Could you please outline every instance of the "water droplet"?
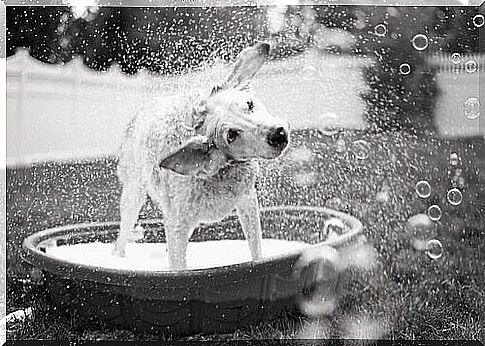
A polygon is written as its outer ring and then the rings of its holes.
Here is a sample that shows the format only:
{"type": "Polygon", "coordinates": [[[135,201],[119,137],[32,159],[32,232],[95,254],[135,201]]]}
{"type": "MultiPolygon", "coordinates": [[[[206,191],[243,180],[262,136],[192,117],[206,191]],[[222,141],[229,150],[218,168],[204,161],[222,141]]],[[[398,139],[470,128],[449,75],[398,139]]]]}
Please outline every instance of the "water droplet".
{"type": "Polygon", "coordinates": [[[421,51],[425,50],[428,46],[428,39],[426,35],[422,34],[418,34],[414,36],[411,42],[412,42],[413,46],[416,50],[421,51]]]}
{"type": "Polygon", "coordinates": [[[319,116],[323,119],[321,120],[331,121],[335,121],[339,118],[338,117],[335,113],[331,112],[327,112],[322,114],[319,116]]]}
{"type": "Polygon", "coordinates": [[[402,75],[406,75],[410,74],[411,70],[411,66],[408,63],[404,63],[400,65],[399,70],[402,75]]]}
{"type": "Polygon", "coordinates": [[[358,140],[352,143],[352,151],[356,157],[358,159],[363,160],[368,158],[370,150],[370,145],[364,140],[358,140]]]}
{"type": "Polygon", "coordinates": [[[417,194],[420,198],[428,198],[431,194],[431,187],[429,183],[426,180],[422,180],[417,183],[415,187],[415,190],[417,194]]]}
{"type": "Polygon", "coordinates": [[[440,20],[444,20],[448,18],[448,16],[444,11],[440,10],[439,10],[436,15],[440,20]]]}
{"type": "Polygon", "coordinates": [[[485,18],[484,15],[480,14],[478,14],[474,16],[473,20],[473,24],[477,27],[479,28],[483,26],[485,22],[485,18]]]}
{"type": "Polygon", "coordinates": [[[384,181],[380,189],[377,193],[376,196],[376,200],[382,202],[389,202],[390,198],[390,193],[391,189],[388,182],[386,181],[384,181]]]}
{"type": "Polygon", "coordinates": [[[456,206],[460,204],[461,204],[463,198],[460,190],[456,188],[451,188],[447,193],[447,199],[450,204],[456,206]]]}
{"type": "Polygon", "coordinates": [[[451,62],[454,64],[458,64],[460,63],[462,58],[460,53],[453,53],[451,56],[451,62]]]}
{"type": "Polygon", "coordinates": [[[317,77],[317,70],[315,66],[310,65],[308,66],[303,67],[302,72],[302,76],[303,80],[308,81],[312,81],[316,79],[317,77]]]}
{"type": "Polygon", "coordinates": [[[474,97],[472,97],[467,99],[464,103],[464,112],[466,117],[471,120],[476,119],[479,117],[480,105],[480,103],[478,99],[474,97]]]}
{"type": "Polygon", "coordinates": [[[374,29],[374,33],[378,36],[383,37],[386,35],[387,31],[387,27],[383,24],[382,23],[377,25],[376,25],[374,29]]]}
{"type": "Polygon", "coordinates": [[[288,159],[295,163],[303,164],[311,162],[313,157],[313,153],[311,149],[304,147],[298,147],[300,148],[295,148],[295,149],[288,152],[288,159]]]}
{"type": "Polygon", "coordinates": [[[329,126],[327,127],[323,127],[325,128],[321,129],[322,134],[326,136],[333,136],[339,133],[340,132],[340,128],[333,126],[329,126]]]}
{"type": "Polygon", "coordinates": [[[338,218],[331,218],[327,220],[326,220],[324,224],[323,228],[319,235],[320,235],[320,237],[319,241],[322,242],[326,240],[332,240],[337,237],[341,236],[345,231],[345,224],[338,218]]]}
{"type": "Polygon", "coordinates": [[[463,189],[465,186],[465,179],[461,176],[459,176],[457,180],[458,180],[457,183],[458,187],[463,189]]]}
{"type": "Polygon", "coordinates": [[[426,250],[427,255],[433,260],[438,259],[442,256],[443,252],[443,248],[442,244],[439,240],[435,239],[432,239],[427,243],[426,250]]]}
{"type": "Polygon", "coordinates": [[[428,214],[429,218],[433,221],[437,221],[441,219],[442,213],[441,208],[437,205],[431,205],[428,209],[428,214]]]}
{"type": "Polygon", "coordinates": [[[335,145],[336,147],[335,151],[336,150],[339,153],[345,152],[346,146],[345,140],[341,139],[338,139],[335,145]]]}
{"type": "Polygon", "coordinates": [[[455,166],[457,166],[459,162],[459,157],[457,153],[453,152],[452,152],[449,159],[450,165],[455,166]]]}
{"type": "Polygon", "coordinates": [[[296,185],[301,187],[305,187],[306,186],[311,185],[317,182],[317,178],[318,178],[317,174],[313,172],[298,172],[293,176],[293,180],[296,185]]]}

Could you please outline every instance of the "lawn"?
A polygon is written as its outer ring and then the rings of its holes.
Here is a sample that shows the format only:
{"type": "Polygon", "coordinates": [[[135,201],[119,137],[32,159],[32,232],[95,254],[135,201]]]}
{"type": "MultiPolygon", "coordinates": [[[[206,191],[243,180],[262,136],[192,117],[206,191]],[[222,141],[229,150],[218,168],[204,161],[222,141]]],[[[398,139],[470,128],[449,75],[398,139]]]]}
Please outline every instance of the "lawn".
{"type": "MultiPolygon", "coordinates": [[[[309,129],[293,133],[291,146],[286,155],[278,160],[264,163],[257,184],[261,205],[320,205],[350,213],[362,221],[367,243],[378,252],[377,262],[367,270],[350,268],[342,274],[342,289],[337,308],[332,315],[317,320],[289,317],[283,320],[267,321],[250,329],[236,331],[228,335],[192,336],[184,339],[211,340],[233,338],[245,339],[322,337],[433,339],[473,339],[484,340],[480,320],[483,316],[484,269],[478,255],[484,248],[484,222],[481,218],[479,167],[483,139],[445,140],[431,137],[419,138],[401,133],[373,134],[349,130],[331,134],[309,129]],[[442,243],[442,257],[432,260],[425,252],[414,249],[411,243],[412,237],[420,237],[420,233],[412,235],[407,221],[413,215],[426,212],[431,204],[440,205],[442,212],[441,220],[433,223],[432,230],[423,231],[423,237],[430,232],[442,243]],[[446,194],[454,177],[459,172],[463,201],[455,207],[446,201],[446,194]],[[415,190],[416,182],[426,179],[431,187],[431,196],[420,199],[415,190]],[[459,157],[457,165],[450,165],[449,155],[455,151],[459,157]]],[[[17,258],[22,239],[29,234],[52,226],[90,221],[119,220],[117,205],[121,188],[115,174],[116,161],[111,157],[91,162],[39,165],[29,168],[8,169],[7,174],[7,251],[8,257],[7,312],[31,306],[37,311],[32,320],[8,326],[8,339],[34,338],[83,340],[102,339],[144,340],[158,337],[101,325],[80,328],[75,321],[64,318],[49,305],[44,288],[26,284],[23,280],[27,275],[17,258]]],[[[149,201],[142,212],[142,218],[161,217],[156,208],[149,201]]]]}

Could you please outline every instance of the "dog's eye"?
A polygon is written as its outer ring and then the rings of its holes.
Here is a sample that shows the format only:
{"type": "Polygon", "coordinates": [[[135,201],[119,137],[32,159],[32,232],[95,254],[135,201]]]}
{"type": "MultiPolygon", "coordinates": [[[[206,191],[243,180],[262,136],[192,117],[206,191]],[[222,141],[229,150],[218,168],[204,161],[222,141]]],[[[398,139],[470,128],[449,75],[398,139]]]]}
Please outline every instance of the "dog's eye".
{"type": "Polygon", "coordinates": [[[251,99],[250,101],[247,101],[248,110],[251,111],[254,109],[254,103],[251,99]]]}
{"type": "Polygon", "coordinates": [[[227,142],[230,144],[238,137],[240,132],[236,130],[230,129],[229,128],[227,135],[227,142]]]}

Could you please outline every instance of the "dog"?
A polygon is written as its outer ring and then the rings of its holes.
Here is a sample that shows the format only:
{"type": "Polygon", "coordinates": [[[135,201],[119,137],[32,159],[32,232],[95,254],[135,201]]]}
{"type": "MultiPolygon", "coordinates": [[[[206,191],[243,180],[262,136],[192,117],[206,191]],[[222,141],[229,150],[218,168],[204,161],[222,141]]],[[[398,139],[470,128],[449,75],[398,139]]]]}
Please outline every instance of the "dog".
{"type": "Polygon", "coordinates": [[[117,173],[122,186],[120,202],[120,232],[115,243],[114,254],[125,257],[125,246],[134,233],[133,230],[147,195],[161,208],[164,220],[170,270],[186,269],[186,255],[188,242],[195,228],[202,223],[217,222],[236,211],[245,236],[248,242],[252,259],[256,261],[262,258],[261,242],[262,237],[258,199],[255,187],[255,178],[258,167],[257,159],[274,159],[281,155],[289,144],[289,123],[271,115],[260,101],[251,93],[250,82],[267,58],[270,48],[269,43],[259,42],[240,51],[230,73],[222,83],[208,88],[208,92],[153,98],[135,116],[128,125],[120,151],[117,173]]]}

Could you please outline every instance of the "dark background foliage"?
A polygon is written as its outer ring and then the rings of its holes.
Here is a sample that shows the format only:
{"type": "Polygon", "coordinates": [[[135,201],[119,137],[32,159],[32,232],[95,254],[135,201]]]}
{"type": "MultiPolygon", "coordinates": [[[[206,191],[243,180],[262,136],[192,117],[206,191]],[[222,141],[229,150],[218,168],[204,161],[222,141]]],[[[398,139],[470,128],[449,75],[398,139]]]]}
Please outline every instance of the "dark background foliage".
{"type": "MultiPolygon", "coordinates": [[[[372,6],[288,6],[285,16],[288,23],[283,31],[271,34],[267,24],[265,7],[231,7],[141,8],[87,7],[82,15],[77,15],[68,7],[7,7],[7,56],[13,55],[18,47],[27,47],[33,57],[48,63],[67,63],[77,55],[82,56],[84,63],[95,70],[105,70],[115,63],[127,74],[134,74],[142,68],[158,73],[171,74],[188,70],[216,57],[230,60],[244,47],[257,39],[270,39],[276,43],[272,58],[283,58],[315,47],[312,36],[319,27],[342,29],[352,34],[356,40],[354,48],[341,54],[356,54],[374,58],[376,63],[363,69],[363,77],[370,89],[362,95],[366,108],[364,116],[373,131],[405,130],[417,133],[433,131],[432,113],[439,92],[436,82],[436,71],[428,64],[426,57],[434,53],[478,53],[478,29],[472,20],[479,10],[475,7],[394,7],[372,6]],[[422,51],[415,50],[411,41],[416,34],[424,34],[428,39],[428,47],[422,51]],[[375,28],[379,23],[387,27],[384,36],[376,35],[375,28]],[[405,76],[398,69],[404,62],[410,65],[410,73],[405,76]]],[[[342,53],[338,48],[332,52],[342,53]]]]}

